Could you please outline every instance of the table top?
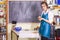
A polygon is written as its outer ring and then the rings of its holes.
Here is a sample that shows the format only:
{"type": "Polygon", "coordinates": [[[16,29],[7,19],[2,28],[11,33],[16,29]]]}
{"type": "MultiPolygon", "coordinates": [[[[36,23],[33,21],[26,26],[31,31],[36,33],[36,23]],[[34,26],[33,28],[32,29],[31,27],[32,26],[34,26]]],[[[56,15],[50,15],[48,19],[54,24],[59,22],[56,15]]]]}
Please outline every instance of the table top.
{"type": "Polygon", "coordinates": [[[23,31],[23,30],[18,32],[14,30],[11,31],[15,32],[19,37],[20,38],[39,38],[40,37],[38,32],[36,31],[28,30],[30,31],[23,31]]]}
{"type": "Polygon", "coordinates": [[[60,29],[60,25],[55,25],[55,30],[58,29],[60,29]]]}

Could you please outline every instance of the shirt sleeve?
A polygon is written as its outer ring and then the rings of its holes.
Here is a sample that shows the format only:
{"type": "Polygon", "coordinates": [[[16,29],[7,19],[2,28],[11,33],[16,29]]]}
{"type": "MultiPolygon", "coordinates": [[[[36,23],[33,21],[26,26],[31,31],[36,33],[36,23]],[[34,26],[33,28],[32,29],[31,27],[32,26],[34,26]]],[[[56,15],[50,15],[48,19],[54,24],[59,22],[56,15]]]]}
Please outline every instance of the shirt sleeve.
{"type": "Polygon", "coordinates": [[[50,11],[48,14],[49,22],[52,23],[53,22],[54,14],[54,13],[50,11]]]}

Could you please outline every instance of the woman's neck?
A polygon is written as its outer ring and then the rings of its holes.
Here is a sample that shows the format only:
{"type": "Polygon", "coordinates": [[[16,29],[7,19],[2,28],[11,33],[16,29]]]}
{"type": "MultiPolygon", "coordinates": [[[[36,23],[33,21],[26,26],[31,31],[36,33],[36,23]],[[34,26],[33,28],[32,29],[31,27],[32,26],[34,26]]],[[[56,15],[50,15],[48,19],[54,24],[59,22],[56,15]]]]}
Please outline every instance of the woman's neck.
{"type": "Polygon", "coordinates": [[[45,10],[43,11],[46,12],[49,10],[47,9],[45,10]]]}

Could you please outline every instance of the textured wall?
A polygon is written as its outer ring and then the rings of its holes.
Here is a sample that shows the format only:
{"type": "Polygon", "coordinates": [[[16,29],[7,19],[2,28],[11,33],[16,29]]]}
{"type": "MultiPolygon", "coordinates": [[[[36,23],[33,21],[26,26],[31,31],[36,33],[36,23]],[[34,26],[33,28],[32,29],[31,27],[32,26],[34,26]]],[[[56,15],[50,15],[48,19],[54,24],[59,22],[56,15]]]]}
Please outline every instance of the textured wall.
{"type": "Polygon", "coordinates": [[[28,2],[24,1],[9,1],[9,22],[14,21],[12,20],[19,22],[38,22],[37,16],[38,17],[40,15],[42,10],[41,9],[41,5],[40,7],[41,3],[40,5],[41,1],[26,1],[28,2]]]}

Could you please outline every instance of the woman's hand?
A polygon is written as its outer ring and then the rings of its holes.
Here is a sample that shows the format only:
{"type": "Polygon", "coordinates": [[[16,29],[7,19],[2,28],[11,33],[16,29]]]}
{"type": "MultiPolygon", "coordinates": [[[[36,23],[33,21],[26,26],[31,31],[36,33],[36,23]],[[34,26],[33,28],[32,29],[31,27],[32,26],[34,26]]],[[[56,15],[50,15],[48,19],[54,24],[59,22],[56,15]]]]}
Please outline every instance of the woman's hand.
{"type": "Polygon", "coordinates": [[[50,24],[53,24],[49,22],[50,21],[45,19],[40,16],[38,16],[38,20],[40,21],[43,20],[50,24]]]}
{"type": "Polygon", "coordinates": [[[39,15],[38,18],[39,21],[43,20],[43,17],[42,19],[39,15]]]}

